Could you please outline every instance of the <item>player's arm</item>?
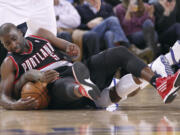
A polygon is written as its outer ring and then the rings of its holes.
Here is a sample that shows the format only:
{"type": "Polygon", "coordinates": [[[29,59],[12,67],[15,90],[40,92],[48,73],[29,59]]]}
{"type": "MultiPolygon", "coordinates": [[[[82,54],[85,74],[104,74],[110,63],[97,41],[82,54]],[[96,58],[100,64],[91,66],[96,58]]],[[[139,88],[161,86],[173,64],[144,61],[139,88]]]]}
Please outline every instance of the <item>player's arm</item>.
{"type": "Polygon", "coordinates": [[[36,104],[35,99],[31,98],[15,100],[13,97],[14,83],[15,76],[14,72],[15,70],[14,65],[12,61],[8,56],[4,61],[1,66],[1,75],[0,92],[0,105],[6,109],[24,110],[29,109],[35,109],[35,107],[37,106],[37,102],[36,104]]]}
{"type": "Polygon", "coordinates": [[[55,80],[59,77],[59,73],[58,72],[54,70],[49,70],[44,72],[37,70],[33,69],[31,70],[30,70],[24,73],[16,84],[15,87],[14,92],[16,97],[19,97],[21,90],[25,83],[29,82],[32,81],[30,82],[35,82],[39,81],[47,83],[47,84],[55,80]]]}
{"type": "Polygon", "coordinates": [[[37,31],[36,35],[42,37],[46,39],[54,46],[65,52],[70,56],[74,56],[79,57],[80,55],[80,50],[78,46],[77,45],[62,39],[56,37],[54,34],[47,30],[43,28],[41,28],[37,31]]]}

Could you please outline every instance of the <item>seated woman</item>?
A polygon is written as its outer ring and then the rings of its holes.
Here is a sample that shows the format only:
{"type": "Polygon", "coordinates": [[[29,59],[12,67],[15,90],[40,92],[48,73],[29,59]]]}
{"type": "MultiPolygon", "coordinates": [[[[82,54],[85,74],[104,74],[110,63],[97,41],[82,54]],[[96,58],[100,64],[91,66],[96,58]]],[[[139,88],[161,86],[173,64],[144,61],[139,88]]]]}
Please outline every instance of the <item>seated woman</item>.
{"type": "Polygon", "coordinates": [[[157,35],[154,29],[154,24],[153,7],[145,3],[141,0],[123,0],[121,4],[117,5],[115,8],[115,13],[116,15],[119,19],[119,21],[125,33],[125,34],[131,43],[135,44],[138,48],[143,49],[147,47],[149,47],[153,50],[154,56],[155,57],[158,55],[157,48],[156,44],[158,39],[157,36],[157,35]]]}

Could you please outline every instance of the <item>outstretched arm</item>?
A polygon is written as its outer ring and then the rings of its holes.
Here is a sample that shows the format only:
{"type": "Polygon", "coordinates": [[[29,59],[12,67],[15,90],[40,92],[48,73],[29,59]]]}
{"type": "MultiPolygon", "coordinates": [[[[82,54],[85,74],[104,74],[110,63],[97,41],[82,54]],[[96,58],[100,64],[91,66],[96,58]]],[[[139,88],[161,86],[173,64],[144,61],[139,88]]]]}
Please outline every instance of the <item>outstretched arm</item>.
{"type": "Polygon", "coordinates": [[[75,44],[71,43],[67,41],[56,37],[54,34],[47,30],[43,28],[41,28],[37,31],[36,35],[44,38],[48,40],[52,45],[65,52],[70,56],[76,58],[74,59],[78,59],[78,58],[80,55],[80,51],[79,47],[75,44]]]}

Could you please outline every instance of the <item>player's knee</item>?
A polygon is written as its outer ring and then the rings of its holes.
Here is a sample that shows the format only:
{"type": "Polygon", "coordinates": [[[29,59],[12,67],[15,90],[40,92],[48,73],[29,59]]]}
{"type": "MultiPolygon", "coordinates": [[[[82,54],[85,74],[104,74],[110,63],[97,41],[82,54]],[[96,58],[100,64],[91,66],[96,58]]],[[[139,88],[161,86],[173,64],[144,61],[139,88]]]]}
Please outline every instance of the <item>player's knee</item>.
{"type": "Polygon", "coordinates": [[[113,54],[121,55],[125,55],[125,54],[129,53],[127,48],[123,46],[121,46],[113,48],[114,50],[113,49],[114,53],[113,54]]]}

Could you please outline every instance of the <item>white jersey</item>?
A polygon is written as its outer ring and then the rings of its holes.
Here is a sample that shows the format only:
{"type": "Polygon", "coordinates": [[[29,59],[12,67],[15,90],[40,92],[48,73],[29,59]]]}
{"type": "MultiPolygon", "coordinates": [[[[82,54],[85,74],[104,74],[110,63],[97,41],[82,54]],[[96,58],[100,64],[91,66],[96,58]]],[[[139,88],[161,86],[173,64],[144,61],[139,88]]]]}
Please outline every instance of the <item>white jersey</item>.
{"type": "Polygon", "coordinates": [[[27,31],[26,35],[30,35],[35,34],[38,28],[45,28],[54,33],[55,35],[56,33],[56,23],[54,9],[53,0],[0,0],[0,25],[4,24],[5,23],[12,23],[16,25],[26,22],[28,27],[28,31],[27,31]]]}

